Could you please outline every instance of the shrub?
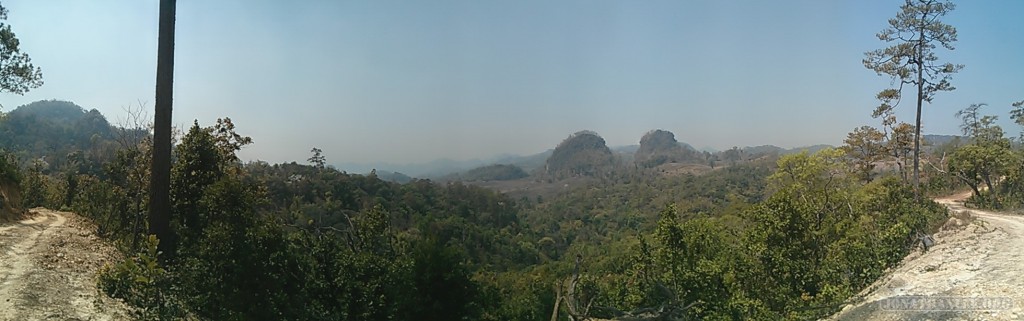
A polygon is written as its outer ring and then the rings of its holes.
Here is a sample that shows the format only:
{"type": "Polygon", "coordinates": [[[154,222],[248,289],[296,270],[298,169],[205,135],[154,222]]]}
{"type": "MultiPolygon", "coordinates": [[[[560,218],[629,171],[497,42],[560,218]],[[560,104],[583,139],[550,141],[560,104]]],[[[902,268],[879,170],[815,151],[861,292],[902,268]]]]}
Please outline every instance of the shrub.
{"type": "Polygon", "coordinates": [[[138,308],[134,311],[139,319],[148,320],[156,319],[163,320],[181,319],[184,315],[183,308],[174,300],[171,291],[171,274],[158,264],[157,238],[151,234],[146,240],[145,249],[134,256],[119,263],[105,266],[100,272],[98,282],[99,288],[112,297],[122,299],[132,306],[138,308]]]}

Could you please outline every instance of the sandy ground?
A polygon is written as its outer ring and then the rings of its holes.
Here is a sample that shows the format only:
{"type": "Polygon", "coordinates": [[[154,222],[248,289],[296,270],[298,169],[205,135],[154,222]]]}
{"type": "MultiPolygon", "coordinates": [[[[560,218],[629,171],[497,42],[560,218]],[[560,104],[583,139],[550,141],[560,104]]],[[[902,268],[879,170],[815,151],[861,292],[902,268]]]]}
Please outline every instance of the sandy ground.
{"type": "Polygon", "coordinates": [[[918,251],[911,254],[896,268],[863,292],[856,301],[828,320],[1024,320],[1024,228],[1024,217],[965,208],[961,203],[968,193],[935,200],[956,213],[935,237],[936,245],[924,254],[918,251]],[[907,296],[919,299],[914,301],[907,296]]]}
{"type": "Polygon", "coordinates": [[[131,318],[126,305],[105,295],[96,288],[96,275],[100,268],[117,257],[117,252],[112,246],[103,242],[94,235],[95,226],[73,213],[59,212],[39,208],[30,211],[30,218],[0,227],[0,320],[125,320],[131,318]]]}

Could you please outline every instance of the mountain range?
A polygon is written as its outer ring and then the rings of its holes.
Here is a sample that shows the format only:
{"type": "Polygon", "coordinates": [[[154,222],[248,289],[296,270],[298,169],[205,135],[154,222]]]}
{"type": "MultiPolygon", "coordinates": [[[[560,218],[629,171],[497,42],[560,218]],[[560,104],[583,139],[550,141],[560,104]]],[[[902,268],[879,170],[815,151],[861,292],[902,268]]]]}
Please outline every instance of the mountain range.
{"type": "MultiPolygon", "coordinates": [[[[109,124],[103,115],[94,109],[86,109],[68,101],[48,100],[24,105],[9,111],[0,126],[0,148],[27,150],[34,157],[42,157],[49,162],[61,162],[70,150],[96,148],[96,144],[113,139],[116,131],[123,130],[109,124]],[[51,142],[42,145],[38,142],[51,142]]],[[[376,169],[379,176],[399,181],[406,181],[412,178],[440,178],[482,167],[499,164],[516,166],[531,175],[543,169],[556,149],[551,149],[527,155],[504,154],[486,158],[458,160],[444,158],[426,162],[398,164],[385,162],[363,163],[337,163],[334,167],[348,172],[364,174],[376,169]]],[[[665,137],[651,137],[662,150],[668,144],[682,147],[676,151],[668,151],[669,155],[652,155],[670,161],[697,161],[695,157],[679,157],[673,154],[680,150],[686,153],[702,154],[706,152],[713,155],[721,152],[709,147],[696,148],[685,142],[677,142],[666,132],[656,130],[649,133],[657,133],[665,137]]],[[[815,145],[788,149],[772,145],[738,147],[746,155],[753,157],[760,154],[788,154],[802,151],[815,152],[831,145],[815,145]]],[[[641,148],[640,144],[607,147],[620,163],[631,163],[641,148]]],[[[951,142],[960,137],[956,135],[933,135],[923,135],[927,146],[936,146],[951,142]]],[[[642,155],[651,156],[650,151],[645,151],[642,155]]]]}

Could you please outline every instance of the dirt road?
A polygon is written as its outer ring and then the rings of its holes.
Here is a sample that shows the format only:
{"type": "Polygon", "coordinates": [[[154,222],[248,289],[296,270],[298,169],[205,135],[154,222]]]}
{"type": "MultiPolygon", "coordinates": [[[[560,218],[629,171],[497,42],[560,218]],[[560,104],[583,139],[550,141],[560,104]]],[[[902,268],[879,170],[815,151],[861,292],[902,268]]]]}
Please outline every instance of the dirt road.
{"type": "Polygon", "coordinates": [[[926,253],[915,252],[909,256],[893,271],[881,279],[861,295],[861,299],[829,319],[834,320],[1024,320],[1024,228],[1024,217],[965,208],[961,203],[970,193],[935,200],[945,205],[958,217],[951,218],[936,236],[936,245],[926,253]]]}
{"type": "Polygon", "coordinates": [[[94,236],[95,226],[74,214],[40,209],[33,209],[30,218],[11,224],[0,226],[0,320],[124,320],[130,317],[125,305],[102,294],[96,287],[97,270],[117,256],[115,249],[94,236]]]}

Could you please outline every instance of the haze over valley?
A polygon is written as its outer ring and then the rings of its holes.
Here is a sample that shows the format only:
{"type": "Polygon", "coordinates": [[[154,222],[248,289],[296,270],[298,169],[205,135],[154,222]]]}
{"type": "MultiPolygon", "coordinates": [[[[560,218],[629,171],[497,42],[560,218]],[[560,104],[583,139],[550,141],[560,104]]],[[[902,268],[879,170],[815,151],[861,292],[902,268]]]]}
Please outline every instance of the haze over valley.
{"type": "Polygon", "coordinates": [[[723,320],[1020,320],[1024,313],[1024,107],[1024,1],[875,0],[863,1],[610,1],[602,0],[446,1],[150,1],[0,0],[0,320],[411,320],[642,321],[723,320]]]}
{"type": "MultiPolygon", "coordinates": [[[[789,148],[822,144],[838,146],[852,128],[875,122],[869,110],[877,104],[872,94],[890,83],[862,67],[863,52],[877,47],[876,34],[901,0],[864,2],[653,2],[629,5],[610,1],[518,1],[487,3],[457,1],[440,4],[388,2],[181,2],[176,46],[175,125],[180,128],[229,116],[257,142],[239,153],[244,160],[303,161],[311,146],[319,147],[333,164],[408,164],[443,159],[487,159],[501,154],[530,155],[548,150],[568,135],[584,129],[599,132],[610,146],[634,145],[650,129],[666,129],[696,148],[771,145],[789,148]]],[[[70,100],[88,109],[96,109],[116,123],[127,107],[153,106],[157,2],[117,1],[98,3],[59,0],[41,6],[32,1],[7,0],[11,25],[16,26],[21,46],[44,71],[46,85],[24,94],[3,97],[4,111],[38,100],[70,100]]],[[[957,90],[934,102],[923,115],[924,133],[958,134],[955,111],[979,100],[989,103],[994,113],[1005,114],[1017,95],[1020,45],[1024,28],[1012,14],[1022,7],[1012,0],[989,3],[962,2],[949,22],[959,27],[960,49],[947,53],[950,61],[972,62],[957,77],[957,90]]],[[[896,109],[900,119],[913,119],[913,107],[896,109]]],[[[1010,120],[1004,116],[998,120],[1007,128],[1010,120]]]]}

